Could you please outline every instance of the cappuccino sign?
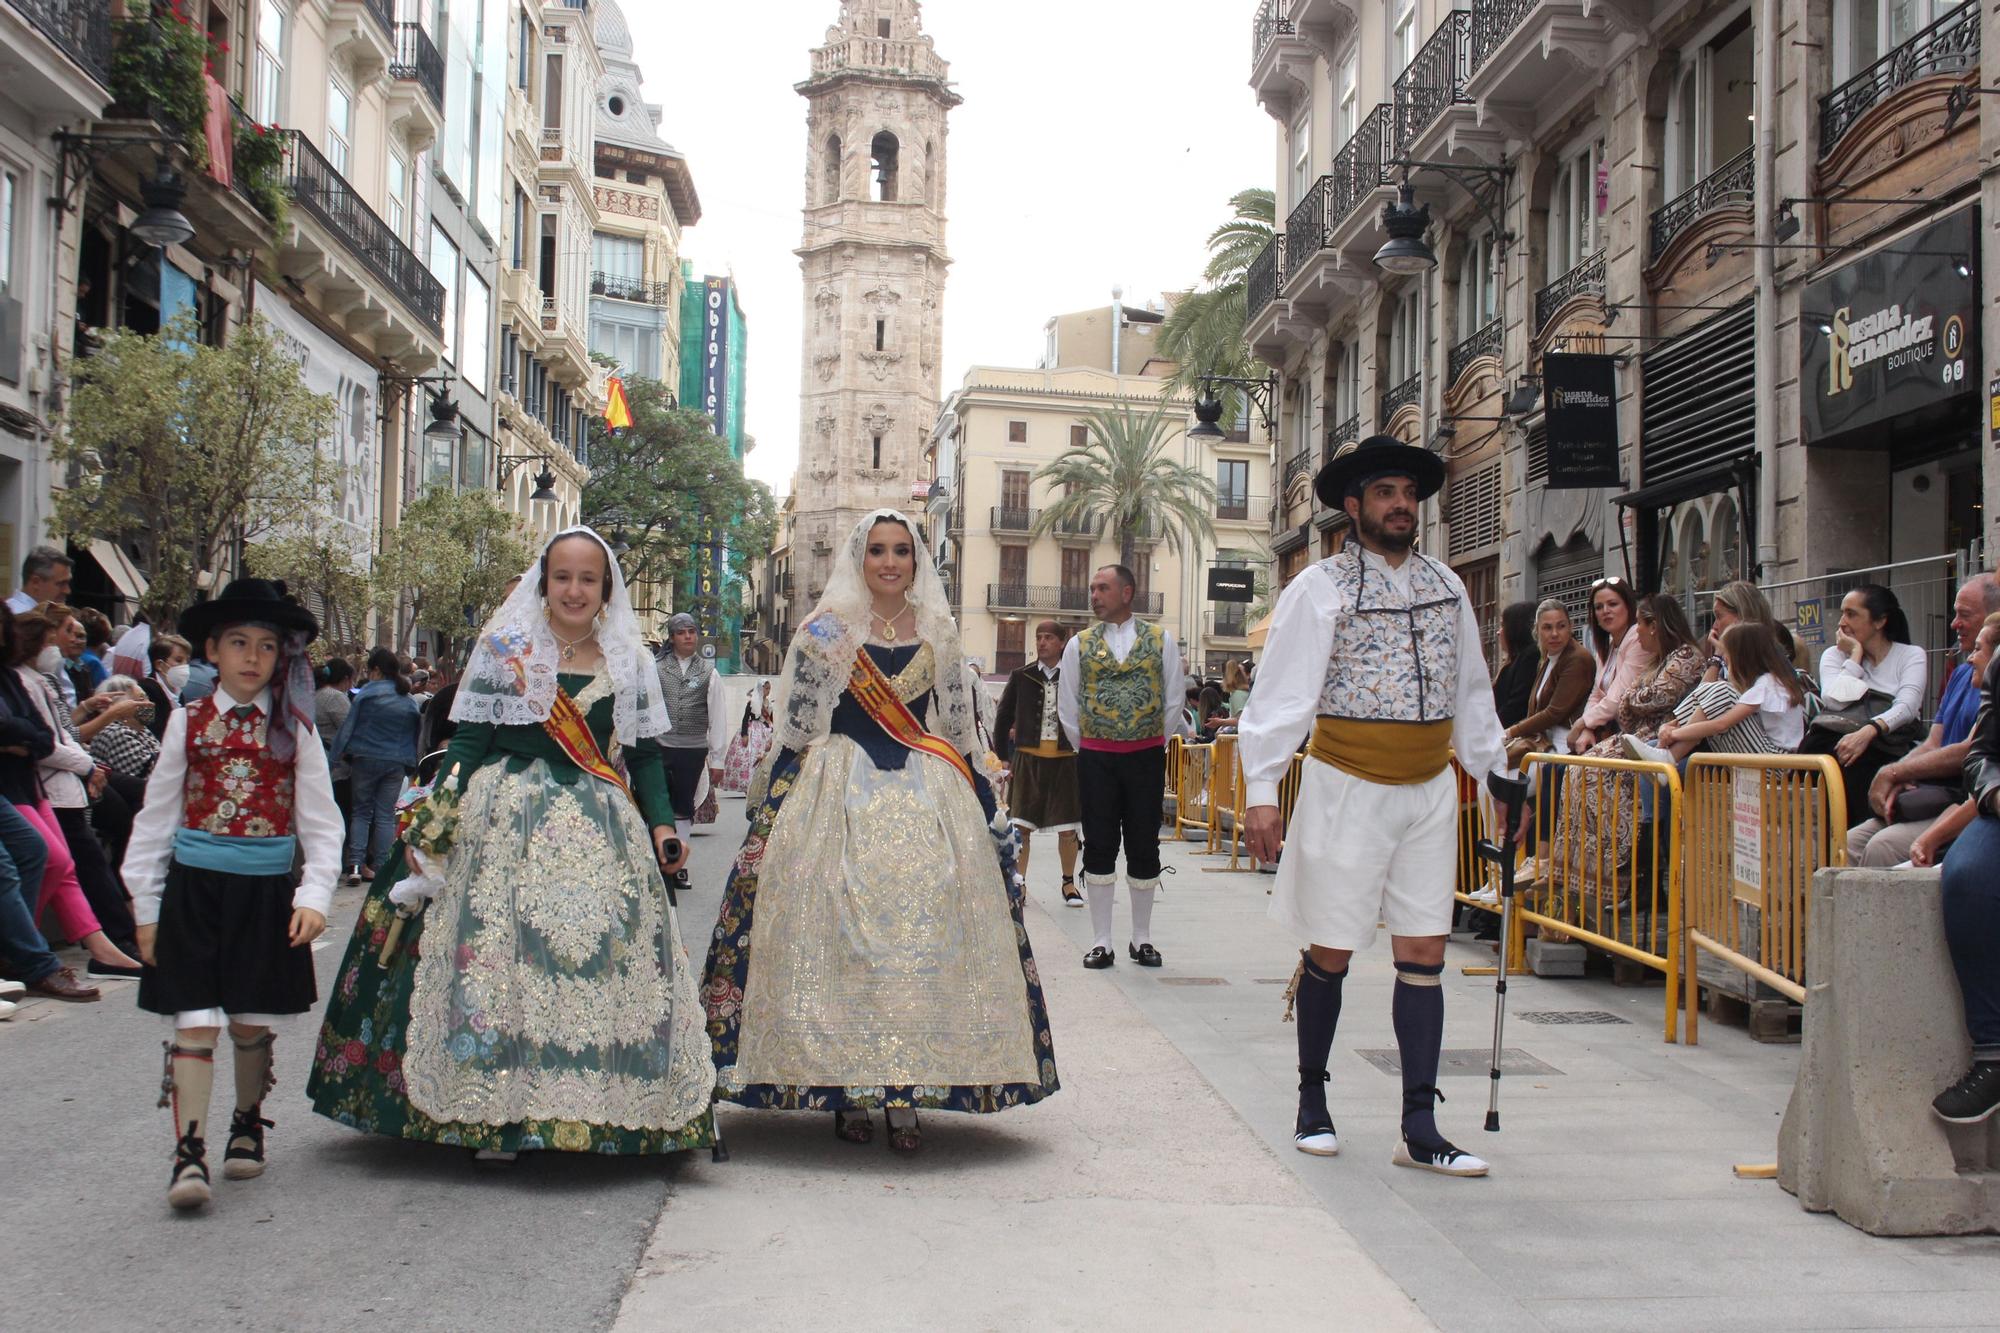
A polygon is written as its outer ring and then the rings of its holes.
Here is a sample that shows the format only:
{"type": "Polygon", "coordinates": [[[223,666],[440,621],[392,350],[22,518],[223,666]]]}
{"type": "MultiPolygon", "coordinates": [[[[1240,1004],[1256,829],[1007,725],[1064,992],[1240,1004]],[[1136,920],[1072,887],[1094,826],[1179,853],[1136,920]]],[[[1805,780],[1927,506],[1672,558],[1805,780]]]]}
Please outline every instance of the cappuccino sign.
{"type": "Polygon", "coordinates": [[[1967,208],[1845,265],[1805,288],[1800,325],[1802,430],[1806,442],[1880,449],[1893,445],[1899,431],[1915,434],[1927,430],[1930,421],[1965,405],[1963,396],[1975,392],[1979,361],[1976,328],[1978,298],[1975,209],[1967,208]]]}

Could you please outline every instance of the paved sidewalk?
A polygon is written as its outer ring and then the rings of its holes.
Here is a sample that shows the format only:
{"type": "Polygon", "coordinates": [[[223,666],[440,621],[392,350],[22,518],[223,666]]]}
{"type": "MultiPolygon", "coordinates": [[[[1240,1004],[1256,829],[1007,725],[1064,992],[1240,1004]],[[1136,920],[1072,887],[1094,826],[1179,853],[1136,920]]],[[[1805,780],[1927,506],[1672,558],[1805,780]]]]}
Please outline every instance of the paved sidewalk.
{"type": "Polygon", "coordinates": [[[880,1136],[867,1148],[835,1140],[829,1115],[722,1110],[733,1161],[720,1167],[701,1161],[682,1173],[615,1325],[632,1331],[686,1327],[705,1318],[830,1329],[1239,1329],[1286,1327],[1331,1314],[1339,1327],[1375,1330],[1430,1329],[1431,1323],[1127,997],[1077,966],[1078,954],[1046,912],[1031,904],[1028,915],[1054,1025],[1062,1091],[1042,1104],[990,1116],[925,1115],[925,1147],[911,1160],[893,1156],[880,1136]]]}
{"type": "MultiPolygon", "coordinates": [[[[1773,1182],[1736,1179],[1732,1164],[1775,1161],[1777,1128],[1797,1067],[1798,1047],[1756,1043],[1740,1030],[1705,1021],[1697,1048],[1663,1043],[1661,986],[1615,987],[1605,980],[1511,980],[1506,1045],[1549,1068],[1503,1079],[1501,1134],[1483,1133],[1494,980],[1462,976],[1463,965],[1492,963],[1491,951],[1462,937],[1448,951],[1446,1047],[1479,1051],[1460,1076],[1441,1079],[1450,1100],[1438,1113],[1446,1133],[1495,1164],[1487,1180],[1450,1180],[1389,1165],[1400,1110],[1400,1080],[1356,1053],[1395,1050],[1389,1010],[1393,975],[1386,936],[1353,962],[1332,1063],[1330,1102],[1344,1145],[1338,1159],[1311,1159],[1291,1149],[1296,1054],[1294,1029],[1279,1020],[1297,946],[1265,918],[1271,875],[1210,873],[1228,859],[1195,856],[1196,844],[1169,844],[1169,876],[1153,924],[1167,965],[1156,973],[1121,964],[1108,974],[1083,974],[1077,963],[1090,941],[1086,913],[1061,909],[1053,856],[1036,861],[1030,893],[1055,916],[1070,946],[1036,935],[1044,976],[1068,977],[1130,1001],[1258,1134],[1320,1205],[1445,1329],[1654,1329],[2000,1327],[2000,1238],[1913,1240],[1874,1239],[1829,1216],[1807,1214],[1773,1182]],[[1563,1026],[1525,1021],[1526,1012],[1597,1011],[1625,1022],[1563,1026]]],[[[1058,1046],[1075,1018],[1073,1000],[1056,1013],[1058,1046]]],[[[1322,1295],[1343,1289],[1331,1271],[1320,1277],[1322,1295]]]]}

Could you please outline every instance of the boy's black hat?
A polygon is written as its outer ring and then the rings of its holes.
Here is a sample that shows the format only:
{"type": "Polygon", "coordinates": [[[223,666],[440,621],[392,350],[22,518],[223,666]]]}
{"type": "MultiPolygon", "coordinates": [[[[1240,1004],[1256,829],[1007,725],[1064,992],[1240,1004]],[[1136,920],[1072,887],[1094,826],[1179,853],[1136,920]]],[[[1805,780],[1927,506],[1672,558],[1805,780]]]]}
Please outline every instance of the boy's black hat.
{"type": "Polygon", "coordinates": [[[252,623],[272,626],[283,632],[302,631],[309,641],[317,637],[318,627],[315,617],[271,581],[257,578],[238,578],[227,585],[218,597],[189,608],[178,618],[178,631],[198,647],[223,628],[237,624],[252,623]]]}

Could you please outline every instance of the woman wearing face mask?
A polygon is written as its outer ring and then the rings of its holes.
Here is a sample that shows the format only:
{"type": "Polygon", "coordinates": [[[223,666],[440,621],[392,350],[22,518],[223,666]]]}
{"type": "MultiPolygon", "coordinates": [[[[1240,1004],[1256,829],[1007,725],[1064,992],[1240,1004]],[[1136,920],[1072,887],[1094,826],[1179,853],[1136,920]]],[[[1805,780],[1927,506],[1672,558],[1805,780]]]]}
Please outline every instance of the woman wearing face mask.
{"type": "Polygon", "coordinates": [[[867,1143],[875,1133],[870,1108],[885,1108],[891,1149],[910,1153],[921,1145],[917,1108],[987,1113],[1040,1100],[1058,1088],[1047,1015],[1021,917],[1010,833],[983,775],[975,709],[944,587],[902,513],[884,509],[865,516],[850,534],[818,606],[798,631],[784,667],[773,756],[760,766],[749,795],[751,826],[727,885],[703,985],[721,1097],[753,1108],[834,1112],[834,1133],[845,1142],[867,1143]]]}
{"type": "Polygon", "coordinates": [[[15,802],[17,810],[39,829],[49,854],[41,901],[53,911],[64,932],[90,955],[89,975],[95,978],[138,978],[136,928],[124,890],[113,874],[89,825],[88,806],[95,791],[101,790],[109,775],[75,739],[51,676],[62,664],[52,637],[64,617],[46,604],[16,617],[13,667],[28,700],[54,737],[54,751],[38,765],[43,797],[34,803],[15,802]]]}

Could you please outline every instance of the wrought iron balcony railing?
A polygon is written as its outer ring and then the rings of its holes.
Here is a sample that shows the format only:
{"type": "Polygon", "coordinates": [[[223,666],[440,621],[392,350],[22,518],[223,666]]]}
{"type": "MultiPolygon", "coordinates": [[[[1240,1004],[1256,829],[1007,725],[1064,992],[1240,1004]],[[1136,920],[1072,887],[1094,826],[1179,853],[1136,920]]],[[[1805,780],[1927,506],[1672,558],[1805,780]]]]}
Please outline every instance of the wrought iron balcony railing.
{"type": "Polygon", "coordinates": [[[1480,356],[1500,357],[1502,349],[1503,323],[1497,316],[1451,348],[1448,358],[1448,379],[1453,385],[1480,356]]]}
{"type": "Polygon", "coordinates": [[[591,294],[612,299],[666,306],[673,304],[673,284],[666,282],[650,282],[637,278],[594,271],[591,276],[590,285],[591,294]]]}
{"type": "Polygon", "coordinates": [[[1469,71],[1471,43],[1471,15],[1465,11],[1450,11],[1394,84],[1396,124],[1395,146],[1398,156],[1406,153],[1412,143],[1439,118],[1448,106],[1465,101],[1464,86],[1469,71]]]}
{"type": "Polygon", "coordinates": [[[438,49],[422,26],[416,23],[399,23],[395,25],[396,57],[390,68],[391,76],[396,79],[414,81],[426,92],[436,109],[443,110],[445,79],[445,64],[438,49]]]}
{"type": "Polygon", "coordinates": [[[1328,432],[1322,462],[1330,461],[1342,446],[1348,443],[1359,441],[1361,434],[1361,420],[1358,410],[1346,419],[1330,428],[1328,432]]]}
{"type": "Polygon", "coordinates": [[[1471,39],[1469,73],[1480,68],[1520,25],[1541,0],[1474,0],[1470,12],[1471,39]]]}
{"type": "Polygon", "coordinates": [[[1031,530],[1040,511],[1028,508],[1016,508],[1002,505],[992,507],[990,513],[990,529],[994,531],[1025,533],[1031,530]]]}
{"type": "Polygon", "coordinates": [[[1419,371],[1381,394],[1378,423],[1386,424],[1400,408],[1420,402],[1422,387],[1422,375],[1419,371]]]}
{"type": "Polygon", "coordinates": [[[1577,296],[1592,294],[1602,298],[1606,291],[1605,253],[1602,248],[1538,291],[1536,296],[1533,333],[1540,334],[1558,309],[1577,296]]]}
{"type": "Polygon", "coordinates": [[[1700,217],[1717,208],[1729,205],[1747,205],[1754,203],[1753,149],[1747,148],[1695,185],[1654,212],[1650,219],[1649,259],[1656,262],[1676,238],[1700,217]]]}
{"type": "Polygon", "coordinates": [[[1106,525],[1106,519],[1101,515],[1087,515],[1059,520],[1052,525],[1052,531],[1060,537],[1085,538],[1101,537],[1106,525]]]}
{"type": "Polygon", "coordinates": [[[1313,450],[1309,443],[1287,458],[1282,486],[1288,490],[1294,479],[1314,468],[1313,450]]]}
{"type": "Polygon", "coordinates": [[[1262,0],[1253,21],[1253,66],[1277,35],[1292,35],[1296,30],[1294,22],[1286,15],[1292,0],[1262,0]]]}
{"type": "Polygon", "coordinates": [[[1330,228],[1336,220],[1333,216],[1334,177],[1329,175],[1318,178],[1288,216],[1285,229],[1285,252],[1294,257],[1294,271],[1315,253],[1326,246],[1330,228]]]}
{"type": "MultiPolygon", "coordinates": [[[[1021,583],[998,582],[987,584],[987,605],[989,610],[1038,611],[1060,611],[1086,614],[1090,611],[1088,587],[1083,586],[1030,585],[1021,583]]],[[[1142,592],[1135,596],[1134,609],[1139,615],[1160,615],[1163,608],[1163,592],[1142,592]]]]}
{"type": "Polygon", "coordinates": [[[1330,177],[1334,181],[1328,229],[1340,226],[1371,198],[1375,191],[1391,181],[1391,171],[1384,163],[1396,155],[1394,143],[1395,107],[1387,102],[1376,106],[1361,122],[1354,133],[1335,156],[1330,177]]]}
{"type": "Polygon", "coordinates": [[[387,37],[394,39],[397,25],[394,16],[394,0],[360,0],[361,5],[371,16],[387,37]]]}
{"type": "Polygon", "coordinates": [[[1275,298],[1281,280],[1283,237],[1274,237],[1252,261],[1246,272],[1246,319],[1253,320],[1275,298]]]}
{"type": "Polygon", "coordinates": [[[1934,75],[1957,75],[1980,66],[1981,16],[1976,6],[1962,6],[1948,10],[1947,14],[1820,99],[1819,155],[1824,159],[1867,111],[1902,88],[1934,75]]]}
{"type": "Polygon", "coordinates": [[[354,259],[383,283],[430,331],[441,336],[444,300],[442,284],[299,130],[286,130],[285,166],[287,187],[300,208],[330,230],[354,259]]]}
{"type": "MultiPolygon", "coordinates": [[[[1215,518],[1219,520],[1234,521],[1248,520],[1249,514],[1249,505],[1247,496],[1236,496],[1222,495],[1215,502],[1215,518]]],[[[1158,539],[1150,533],[1152,525],[1148,523],[1139,535],[1139,540],[1153,540],[1158,539]]]]}
{"type": "Polygon", "coordinates": [[[1247,637],[1250,624],[1246,604],[1234,604],[1229,610],[1215,610],[1208,613],[1207,633],[1214,637],[1247,637]]]}
{"type": "Polygon", "coordinates": [[[11,6],[101,85],[109,88],[112,39],[111,7],[103,0],[8,0],[11,6]]]}

